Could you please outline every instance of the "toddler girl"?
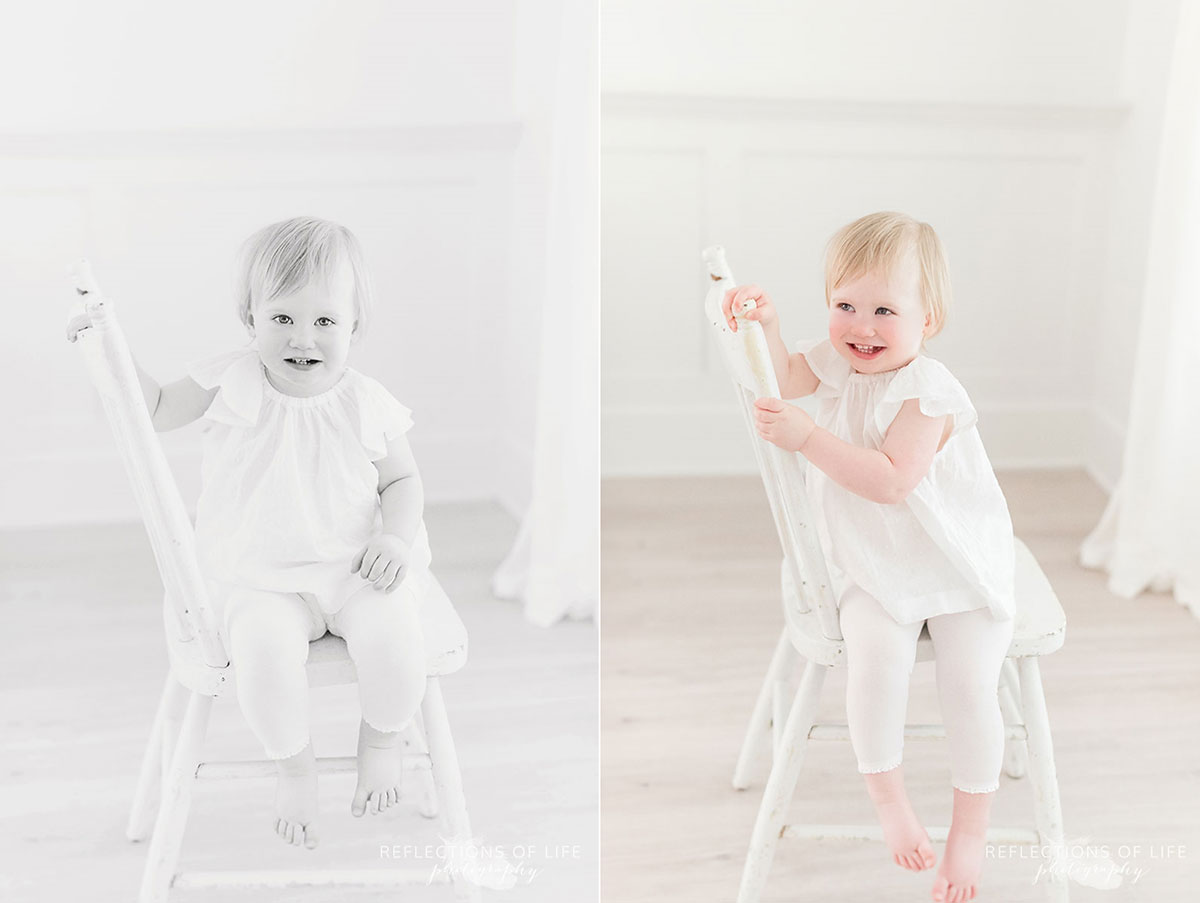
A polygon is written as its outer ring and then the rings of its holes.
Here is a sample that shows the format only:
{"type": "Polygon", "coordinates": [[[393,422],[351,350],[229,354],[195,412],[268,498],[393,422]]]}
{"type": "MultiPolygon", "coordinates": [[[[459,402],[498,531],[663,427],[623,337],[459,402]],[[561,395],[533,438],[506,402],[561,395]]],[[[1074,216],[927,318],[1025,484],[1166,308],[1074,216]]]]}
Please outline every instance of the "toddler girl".
{"type": "Polygon", "coordinates": [[[374,380],[347,367],[352,340],[364,331],[371,292],[358,240],[343,226],[313,218],[297,218],[267,226],[247,240],[239,267],[238,311],[251,345],[189,367],[189,376],[161,388],[139,369],[139,375],[156,430],[174,429],[202,417],[207,421],[202,488],[196,515],[196,548],[235,674],[238,698],[247,721],[278,768],[275,829],[286,842],[316,846],[316,764],[309,738],[306,662],[310,643],[328,631],[344,638],[357,671],[362,714],[358,743],[358,781],[351,805],[353,815],[386,810],[397,798],[401,775],[400,735],[423,699],[426,667],[418,609],[429,576],[430,550],[422,518],[423,488],[405,433],[412,426],[411,413],[374,380]]]}
{"type": "Polygon", "coordinates": [[[942,364],[922,354],[925,339],[940,332],[951,293],[943,246],[931,227],[899,213],[876,213],[847,225],[832,238],[825,261],[829,338],[804,342],[790,356],[781,339],[777,311],[767,294],[755,285],[729,291],[722,304],[730,329],[738,328],[731,314],[751,298],[757,306],[739,315],[762,324],[784,399],[813,394],[821,401],[816,422],[800,408],[771,397],[755,401],[755,425],[762,438],[807,458],[807,486],[828,564],[846,650],[848,724],[858,763],[896,863],[913,871],[932,867],[936,860],[927,834],[914,813],[904,787],[901,765],[908,683],[922,626],[926,624],[935,649],[938,693],[950,747],[954,805],[946,849],[932,889],[933,900],[958,903],[976,896],[992,794],[998,787],[1005,738],[997,695],[1000,671],[1012,638],[1014,553],[1011,519],[975,425],[977,415],[964,389],[942,364]]]}

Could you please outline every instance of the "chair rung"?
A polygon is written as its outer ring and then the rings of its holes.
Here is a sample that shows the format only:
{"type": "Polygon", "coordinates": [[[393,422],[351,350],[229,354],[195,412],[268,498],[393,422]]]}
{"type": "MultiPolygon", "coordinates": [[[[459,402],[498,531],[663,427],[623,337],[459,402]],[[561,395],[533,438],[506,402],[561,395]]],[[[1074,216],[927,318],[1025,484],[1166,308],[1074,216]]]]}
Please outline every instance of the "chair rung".
{"type": "Polygon", "coordinates": [[[449,883],[450,879],[447,870],[428,867],[403,866],[392,869],[322,870],[246,870],[224,871],[214,870],[182,872],[176,874],[170,886],[174,889],[229,888],[247,887],[266,888],[333,886],[395,886],[436,883],[441,884],[449,883]]]}
{"type": "MultiPolygon", "coordinates": [[[[816,724],[809,733],[809,740],[832,741],[847,741],[851,739],[847,724],[841,723],[816,724]]],[[[926,740],[945,739],[946,735],[944,726],[939,724],[914,724],[905,726],[904,735],[905,739],[926,740]]],[[[1005,739],[1027,739],[1027,732],[1024,725],[1005,725],[1005,739]]]]}
{"type": "MultiPolygon", "coordinates": [[[[786,825],[780,837],[816,839],[871,840],[883,841],[882,827],[875,825],[831,825],[800,824],[786,825]]],[[[1037,831],[1029,828],[994,827],[988,829],[987,840],[993,843],[1038,845],[1040,841],[1037,831]]],[[[926,829],[932,841],[945,843],[948,833],[948,826],[933,826],[926,829]]]]}
{"type": "MultiPolygon", "coordinates": [[[[199,763],[196,773],[196,780],[206,780],[260,778],[274,777],[277,773],[276,764],[270,760],[231,760],[199,763]]],[[[357,757],[330,757],[316,758],[318,774],[334,774],[357,771],[357,757]]],[[[424,753],[403,754],[403,770],[408,771],[431,770],[430,756],[424,753]]]]}

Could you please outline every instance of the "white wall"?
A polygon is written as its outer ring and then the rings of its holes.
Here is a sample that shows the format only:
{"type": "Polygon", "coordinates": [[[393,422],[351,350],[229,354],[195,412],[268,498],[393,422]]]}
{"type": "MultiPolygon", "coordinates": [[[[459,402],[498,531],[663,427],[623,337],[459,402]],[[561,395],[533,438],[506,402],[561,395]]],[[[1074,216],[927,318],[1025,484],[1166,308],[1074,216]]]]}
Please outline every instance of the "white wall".
{"type": "MultiPolygon", "coordinates": [[[[530,82],[518,74],[518,45],[557,37],[545,3],[480,0],[394,4],[384,2],[257,4],[216,3],[189,17],[149,3],[94,6],[80,1],[29,7],[0,40],[0,79],[27,89],[0,94],[0,302],[6,319],[0,342],[6,384],[0,432],[0,527],[134,518],[136,514],[106,427],[73,348],[61,336],[71,298],[65,268],[85,254],[115,301],[138,361],[161,381],[181,376],[186,362],[233,348],[245,340],[230,301],[233,257],[241,240],[262,224],[304,212],[340,220],[360,235],[375,279],[378,302],[372,328],[350,363],[382,381],[416,413],[412,440],[431,499],[497,498],[518,513],[529,500],[536,375],[504,342],[512,320],[537,324],[542,297],[514,291],[513,259],[544,267],[544,234],[537,235],[537,210],[520,209],[521,179],[535,178],[537,162],[527,162],[530,82]]],[[[199,426],[164,437],[187,499],[198,489],[199,426]]]]}
{"type": "Polygon", "coordinates": [[[1149,106],[1162,83],[1152,64],[1172,3],[1127,9],[1125,2],[1034,4],[934,3],[898,4],[749,3],[735,13],[722,5],[622,1],[603,5],[603,458],[605,474],[744,472],[754,467],[743,431],[702,329],[700,248],[724,243],[737,278],[769,286],[781,306],[787,338],[823,334],[825,316],[820,258],[826,239],[839,225],[874,209],[902,209],[935,224],[949,249],[956,299],[948,328],[929,348],[963,380],[981,412],[981,431],[997,466],[1085,466],[1109,484],[1119,468],[1132,349],[1139,303],[1142,235],[1122,235],[1113,218],[1142,201],[1130,182],[1144,182],[1152,171],[1158,119],[1149,106]]]}
{"type": "Polygon", "coordinates": [[[979,0],[910,0],[904,3],[864,0],[823,3],[812,0],[745,0],[736,4],[707,0],[607,0],[602,5],[602,89],[605,93],[650,92],[677,95],[986,103],[1084,104],[1108,102],[1117,88],[1126,0],[1015,0],[994,4],[979,0]]]}

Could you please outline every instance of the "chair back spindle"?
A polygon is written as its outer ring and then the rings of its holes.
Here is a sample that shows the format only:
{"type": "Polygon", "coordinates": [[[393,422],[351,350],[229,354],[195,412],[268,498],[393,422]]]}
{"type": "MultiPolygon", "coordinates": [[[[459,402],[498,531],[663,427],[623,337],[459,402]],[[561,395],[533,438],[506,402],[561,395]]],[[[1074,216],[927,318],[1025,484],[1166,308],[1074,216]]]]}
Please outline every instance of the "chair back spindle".
{"type": "Polygon", "coordinates": [[[205,583],[196,557],[193,527],[150,418],[130,352],[113,307],[100,293],[86,261],[80,261],[71,270],[77,292],[81,297],[79,312],[86,311],[92,326],[79,331],[77,341],[83,353],[89,376],[101,399],[108,422],[116,438],[120,456],[129,477],[163,582],[169,614],[168,620],[182,640],[198,640],[204,664],[218,669],[228,665],[228,657],[218,637],[205,583]]]}
{"type": "Polygon", "coordinates": [[[785,451],[759,437],[754,427],[753,406],[757,397],[782,397],[762,327],[758,322],[737,317],[738,331],[730,331],[720,309],[724,294],[736,286],[722,247],[714,245],[702,252],[709,280],[705,303],[705,311],[728,374],[732,379],[776,526],[785,562],[796,592],[785,595],[785,604],[796,605],[800,614],[816,610],[823,635],[830,640],[841,640],[836,603],[832,591],[816,525],[811,515],[805,488],[804,466],[800,454],[785,451]]]}

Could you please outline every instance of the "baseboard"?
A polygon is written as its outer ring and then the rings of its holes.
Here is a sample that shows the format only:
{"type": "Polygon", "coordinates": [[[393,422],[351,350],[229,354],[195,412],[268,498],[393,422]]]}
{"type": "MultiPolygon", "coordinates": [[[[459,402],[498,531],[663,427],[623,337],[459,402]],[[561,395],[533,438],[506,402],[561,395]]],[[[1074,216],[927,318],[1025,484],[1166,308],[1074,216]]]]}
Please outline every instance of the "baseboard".
{"type": "MultiPolygon", "coordinates": [[[[17,529],[77,524],[98,524],[134,521],[140,518],[131,485],[115,448],[98,448],[47,456],[0,460],[0,529],[17,529]]],[[[507,508],[528,503],[528,485],[532,471],[532,455],[523,461],[519,448],[506,451],[497,458],[488,454],[495,445],[477,436],[440,436],[421,438],[417,454],[428,503],[499,500],[507,508]]],[[[200,490],[200,448],[167,448],[167,456],[183,498],[191,510],[200,490]]]]}
{"type": "MultiPolygon", "coordinates": [[[[688,475],[727,475],[755,473],[756,465],[749,438],[732,403],[670,408],[646,407],[609,410],[604,414],[602,436],[602,472],[605,477],[688,475]]],[[[1086,469],[1107,490],[1115,483],[1125,432],[1091,405],[1056,404],[1040,406],[980,406],[980,431],[992,462],[997,469],[1086,469]]]]}

